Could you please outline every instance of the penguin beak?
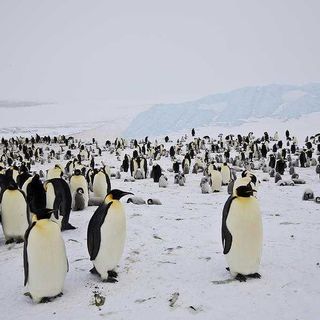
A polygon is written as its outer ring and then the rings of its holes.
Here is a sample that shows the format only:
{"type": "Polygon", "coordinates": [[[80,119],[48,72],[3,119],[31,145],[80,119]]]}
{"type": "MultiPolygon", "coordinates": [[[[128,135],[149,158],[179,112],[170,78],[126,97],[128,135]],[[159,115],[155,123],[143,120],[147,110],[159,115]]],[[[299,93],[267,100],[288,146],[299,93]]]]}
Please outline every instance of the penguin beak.
{"type": "Polygon", "coordinates": [[[119,199],[127,195],[135,195],[133,193],[129,192],[122,191],[120,195],[119,199]]]}

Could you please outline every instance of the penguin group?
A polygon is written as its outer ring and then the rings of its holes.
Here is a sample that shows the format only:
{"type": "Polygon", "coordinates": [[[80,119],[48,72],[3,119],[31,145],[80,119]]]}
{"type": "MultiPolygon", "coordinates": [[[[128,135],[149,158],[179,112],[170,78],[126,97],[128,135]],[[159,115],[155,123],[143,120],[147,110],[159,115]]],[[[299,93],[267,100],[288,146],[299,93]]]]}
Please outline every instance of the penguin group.
{"type": "MultiPolygon", "coordinates": [[[[231,276],[242,282],[249,278],[260,278],[259,268],[262,254],[263,238],[263,226],[259,200],[259,184],[274,177],[276,187],[285,185],[286,180],[291,185],[300,184],[302,180],[294,169],[314,166],[315,175],[320,176],[320,134],[307,137],[301,147],[295,136],[291,136],[289,131],[285,131],[285,141],[280,140],[278,131],[273,136],[266,132],[259,138],[251,132],[246,135],[225,135],[197,137],[194,128],[189,138],[187,133],[174,142],[167,136],[160,142],[148,138],[127,140],[120,138],[100,144],[94,138],[89,143],[73,137],[57,136],[14,137],[1,140],[0,173],[0,186],[1,222],[6,245],[24,242],[23,250],[25,283],[34,302],[45,302],[62,295],[64,283],[68,269],[67,253],[61,231],[72,232],[76,227],[71,224],[75,214],[85,214],[90,206],[96,207],[91,217],[87,217],[87,251],[92,264],[91,273],[100,277],[103,282],[118,282],[117,267],[124,251],[126,235],[126,220],[125,207],[119,199],[132,194],[129,183],[129,192],[112,187],[114,178],[120,180],[123,173],[123,183],[139,181],[161,188],[176,190],[188,184],[188,179],[192,175],[198,179],[199,196],[212,197],[223,194],[227,196],[221,215],[221,229],[222,247],[231,276]],[[109,157],[115,157],[118,166],[107,165],[109,157]],[[46,276],[47,272],[51,274],[50,281],[46,276]],[[255,171],[262,175],[260,180],[255,171]]],[[[127,198],[127,203],[151,205],[163,203],[153,198],[138,203],[139,196],[127,198]]],[[[306,200],[315,198],[309,189],[302,197],[306,200]]]]}

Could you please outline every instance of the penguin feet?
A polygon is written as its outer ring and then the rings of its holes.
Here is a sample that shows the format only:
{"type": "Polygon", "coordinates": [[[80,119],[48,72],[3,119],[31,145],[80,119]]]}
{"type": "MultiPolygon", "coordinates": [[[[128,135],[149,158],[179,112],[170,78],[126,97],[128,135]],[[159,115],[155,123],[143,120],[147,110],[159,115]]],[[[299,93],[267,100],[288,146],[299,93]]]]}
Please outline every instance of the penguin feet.
{"type": "Polygon", "coordinates": [[[108,272],[108,276],[112,278],[117,278],[118,277],[118,273],[117,272],[113,270],[109,270],[108,272]]]}
{"type": "Polygon", "coordinates": [[[6,244],[10,244],[14,242],[14,239],[13,238],[11,239],[6,240],[5,244],[8,245],[6,244]]]}
{"type": "Polygon", "coordinates": [[[100,275],[94,266],[91,270],[90,268],[90,273],[97,275],[100,275]]]}
{"type": "Polygon", "coordinates": [[[246,282],[246,277],[243,275],[238,273],[235,278],[237,280],[240,282],[246,282]]]}
{"type": "Polygon", "coordinates": [[[108,276],[108,278],[107,279],[103,279],[102,281],[108,283],[115,283],[119,281],[116,279],[116,278],[108,276]]]}
{"type": "Polygon", "coordinates": [[[261,277],[262,276],[258,273],[255,273],[247,275],[247,277],[256,279],[260,279],[261,277]]]}
{"type": "Polygon", "coordinates": [[[20,238],[21,239],[17,239],[16,242],[18,244],[25,242],[24,241],[24,240],[20,238]]]}
{"type": "Polygon", "coordinates": [[[40,301],[39,303],[47,303],[51,302],[51,298],[47,297],[43,297],[40,301]]]}
{"type": "Polygon", "coordinates": [[[67,223],[61,226],[61,231],[68,230],[72,230],[77,228],[75,227],[69,223],[67,223]]]}
{"type": "Polygon", "coordinates": [[[62,297],[63,296],[63,292],[61,292],[57,295],[53,297],[55,298],[62,297]]]}

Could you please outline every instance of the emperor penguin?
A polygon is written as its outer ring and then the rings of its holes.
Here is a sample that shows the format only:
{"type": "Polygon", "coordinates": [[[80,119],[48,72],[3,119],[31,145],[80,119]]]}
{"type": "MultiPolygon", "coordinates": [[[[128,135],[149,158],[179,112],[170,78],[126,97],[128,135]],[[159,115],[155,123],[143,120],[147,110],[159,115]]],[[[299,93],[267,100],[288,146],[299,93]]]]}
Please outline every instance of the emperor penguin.
{"type": "Polygon", "coordinates": [[[37,218],[27,230],[25,234],[24,253],[24,272],[25,276],[24,285],[28,287],[29,293],[34,302],[49,302],[51,298],[63,295],[62,294],[65,279],[68,268],[68,264],[64,242],[61,233],[59,225],[50,219],[51,214],[58,214],[51,209],[43,208],[35,211],[37,218]]]}
{"type": "Polygon", "coordinates": [[[76,191],[73,192],[72,197],[72,210],[75,211],[79,211],[85,209],[86,205],[86,200],[84,195],[84,191],[83,188],[79,187],[76,191]]]}
{"type": "Polygon", "coordinates": [[[105,197],[111,189],[111,184],[109,176],[103,169],[101,169],[94,175],[93,180],[93,184],[92,188],[93,188],[94,197],[105,197]]]}
{"type": "Polygon", "coordinates": [[[159,187],[164,188],[166,188],[168,185],[168,178],[163,174],[162,174],[159,179],[159,187]]]}
{"type": "MultiPolygon", "coordinates": [[[[44,186],[46,193],[46,204],[47,208],[57,210],[62,217],[61,224],[61,230],[66,230],[75,229],[75,227],[70,224],[69,221],[70,214],[72,202],[72,196],[70,191],[69,186],[66,181],[61,178],[54,178],[56,179],[51,179],[45,182],[44,186]]],[[[60,219],[59,222],[60,224],[60,219]]]]}
{"type": "Polygon", "coordinates": [[[29,182],[26,187],[27,202],[29,206],[31,213],[36,209],[46,208],[46,194],[42,181],[41,182],[40,177],[37,173],[35,176],[33,176],[29,182]]]}
{"type": "MultiPolygon", "coordinates": [[[[70,190],[72,195],[74,195],[80,187],[81,190],[82,188],[82,193],[84,200],[84,207],[85,209],[88,205],[89,197],[88,184],[86,178],[82,175],[80,170],[78,169],[76,169],[70,179],[70,190]]],[[[74,207],[74,202],[75,198],[73,196],[72,201],[72,207],[74,207]]]]}
{"type": "Polygon", "coordinates": [[[63,170],[60,165],[56,164],[54,167],[49,169],[47,173],[47,180],[49,180],[55,178],[61,178],[63,175],[63,170]]]}
{"type": "Polygon", "coordinates": [[[15,241],[19,243],[23,242],[24,235],[30,223],[30,215],[27,203],[25,194],[20,190],[19,190],[17,185],[12,179],[6,189],[2,190],[0,198],[1,208],[1,216],[3,232],[6,240],[6,245],[15,241]]]}
{"type": "Polygon", "coordinates": [[[210,169],[209,174],[211,178],[211,184],[212,192],[217,192],[221,191],[222,181],[222,177],[221,172],[216,169],[215,165],[213,165],[213,170],[211,170],[210,169]]]}
{"type": "Polygon", "coordinates": [[[233,195],[229,197],[223,208],[222,223],[222,236],[223,252],[225,255],[231,275],[241,282],[246,281],[246,277],[256,278],[260,278],[259,269],[261,257],[263,236],[261,215],[258,201],[253,195],[254,191],[250,177],[238,178],[237,186],[233,191],[233,195]]]}
{"type": "Polygon", "coordinates": [[[222,184],[224,185],[228,185],[231,179],[231,172],[229,166],[228,167],[227,163],[224,163],[221,168],[222,184]]]}
{"type": "Polygon", "coordinates": [[[103,281],[108,282],[117,282],[117,273],[115,270],[121,258],[124,248],[126,236],[126,218],[124,208],[119,200],[124,196],[133,193],[121,191],[117,189],[113,189],[108,193],[103,202],[96,210],[90,220],[87,231],[87,246],[91,261],[93,262],[94,268],[89,271],[92,273],[99,274],[103,281]]]}

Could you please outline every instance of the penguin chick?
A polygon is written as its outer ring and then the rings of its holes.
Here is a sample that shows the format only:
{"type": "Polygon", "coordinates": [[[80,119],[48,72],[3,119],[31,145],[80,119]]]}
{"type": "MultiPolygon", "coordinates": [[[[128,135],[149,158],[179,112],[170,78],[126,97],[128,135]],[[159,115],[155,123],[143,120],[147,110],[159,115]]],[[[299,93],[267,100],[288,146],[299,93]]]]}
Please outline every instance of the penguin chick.
{"type": "Polygon", "coordinates": [[[84,196],[84,192],[83,188],[78,188],[73,194],[73,205],[72,210],[75,211],[79,211],[84,209],[86,205],[86,201],[84,196]]]}

